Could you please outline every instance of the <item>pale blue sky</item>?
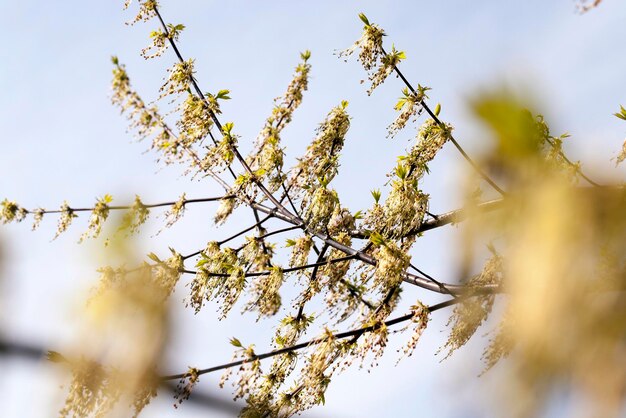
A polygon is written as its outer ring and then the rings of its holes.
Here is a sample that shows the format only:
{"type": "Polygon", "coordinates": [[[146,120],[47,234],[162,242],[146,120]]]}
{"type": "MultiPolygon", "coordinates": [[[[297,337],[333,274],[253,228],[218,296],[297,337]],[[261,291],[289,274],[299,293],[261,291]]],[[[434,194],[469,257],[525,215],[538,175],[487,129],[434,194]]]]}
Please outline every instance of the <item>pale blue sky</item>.
{"type": "MultiPolygon", "coordinates": [[[[342,158],[342,173],[333,183],[345,204],[354,210],[365,209],[371,204],[370,189],[384,186],[385,176],[414,134],[414,127],[404,131],[393,141],[385,139],[386,127],[394,119],[393,105],[403,86],[393,77],[368,98],[360,82],[365,76],[358,63],[338,60],[332,52],[350,46],[358,37],[362,26],[356,15],[361,11],[388,31],[387,42],[406,52],[408,58],[401,68],[412,82],[430,86],[433,103],[442,102],[442,118],[454,125],[458,141],[475,154],[489,143],[467,110],[467,100],[486,88],[506,84],[533,97],[555,132],[571,132],[570,156],[585,162],[589,172],[602,179],[611,174],[597,172],[599,165],[608,166],[621,147],[626,125],[610,115],[626,102],[626,56],[623,45],[626,4],[617,0],[605,0],[600,8],[582,16],[575,14],[574,1],[360,1],[221,1],[162,0],[162,11],[167,21],[188,26],[179,41],[183,55],[196,58],[197,79],[204,90],[230,89],[232,100],[223,106],[223,121],[233,121],[246,150],[272,108],[272,99],[283,93],[302,50],[311,49],[312,79],[303,104],[282,137],[291,161],[302,152],[329,108],[348,99],[352,125],[342,158]]],[[[142,154],[147,145],[132,142],[123,117],[109,104],[110,56],[115,54],[126,64],[134,86],[152,100],[173,55],[147,62],[139,54],[156,22],[129,27],[123,24],[132,14],[121,11],[123,0],[102,2],[0,1],[0,10],[5,38],[0,53],[0,126],[1,130],[0,198],[13,199],[27,207],[58,207],[65,200],[76,206],[86,206],[105,193],[113,194],[118,204],[138,192],[146,203],[175,199],[183,192],[193,198],[220,194],[214,183],[181,177],[180,167],[157,167],[153,154],[142,154]]],[[[409,336],[393,336],[385,359],[371,372],[352,370],[336,378],[326,394],[327,406],[313,410],[311,416],[354,417],[491,417],[480,394],[489,390],[490,375],[479,379],[481,341],[476,341],[443,364],[434,354],[445,338],[446,311],[436,314],[413,357],[395,366],[396,350],[409,336]]],[[[52,347],[72,338],[72,309],[96,281],[99,244],[75,244],[86,225],[84,216],[60,238],[52,243],[57,218],[47,217],[39,231],[31,234],[29,222],[0,228],[0,238],[5,244],[6,261],[0,306],[0,326],[8,337],[52,347]]],[[[233,316],[220,324],[209,307],[197,316],[177,304],[177,323],[168,371],[179,371],[190,365],[205,367],[227,361],[232,354],[227,339],[234,335],[265,350],[275,321],[254,322],[253,315],[233,316]]],[[[0,359],[0,417],[47,417],[60,406],[59,376],[49,369],[0,359]]],[[[186,254],[204,246],[207,240],[226,236],[237,224],[217,232],[210,224],[214,206],[191,206],[183,220],[156,237],[164,219],[153,219],[140,237],[141,250],[165,254],[169,245],[186,254]]],[[[461,179],[468,174],[466,165],[453,148],[447,146],[432,166],[423,188],[432,195],[431,210],[436,213],[454,209],[458,203],[461,179]]],[[[450,251],[459,235],[453,227],[427,233],[416,245],[412,261],[444,281],[455,281],[458,255],[450,251]]],[[[148,409],[143,416],[197,416],[198,411],[188,404],[175,411],[165,396],[148,409]]],[[[197,390],[229,398],[230,394],[217,388],[217,375],[202,379],[197,390]]],[[[400,312],[418,298],[430,303],[438,299],[407,287],[400,312]]],[[[173,299],[181,301],[187,289],[181,283],[173,299]]],[[[245,216],[238,216],[233,223],[249,224],[245,216]]],[[[553,416],[567,416],[567,411],[556,411],[553,416]]]]}

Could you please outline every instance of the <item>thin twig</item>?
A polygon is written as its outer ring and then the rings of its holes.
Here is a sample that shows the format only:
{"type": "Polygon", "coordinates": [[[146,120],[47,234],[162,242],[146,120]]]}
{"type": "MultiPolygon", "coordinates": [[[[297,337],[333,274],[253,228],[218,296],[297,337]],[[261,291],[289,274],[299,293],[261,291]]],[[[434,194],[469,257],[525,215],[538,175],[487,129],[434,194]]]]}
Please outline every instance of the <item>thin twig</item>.
{"type": "MultiPolygon", "coordinates": [[[[240,360],[208,368],[198,370],[196,374],[201,375],[221,370],[238,366],[252,361],[261,360],[286,353],[300,350],[327,341],[329,337],[319,337],[308,341],[291,346],[256,355],[240,360]]],[[[356,329],[334,334],[329,338],[340,339],[358,336],[368,332],[374,331],[383,326],[389,327],[410,320],[415,313],[411,312],[402,316],[386,321],[384,323],[356,329]]],[[[433,312],[455,304],[459,303],[460,299],[453,299],[433,305],[428,308],[429,312],[433,312]]],[[[181,379],[187,376],[186,372],[178,374],[166,375],[160,378],[163,380],[170,380],[181,379]]]]}
{"type": "MultiPolygon", "coordinates": [[[[246,172],[250,175],[252,180],[273,204],[282,212],[287,216],[293,216],[267,189],[257,178],[239,151],[237,147],[233,145],[231,148],[236,157],[246,172]]],[[[219,131],[223,134],[223,129],[221,124],[215,113],[211,108],[209,103],[192,74],[190,80],[198,97],[203,100],[208,107],[209,114],[219,131]]],[[[157,6],[152,6],[162,26],[164,33],[178,58],[181,63],[185,62],[172,36],[170,36],[168,28],[159,11],[157,6]]],[[[231,174],[236,177],[231,168],[231,174]]]]}
{"type": "Polygon", "coordinates": [[[305,291],[305,295],[300,302],[299,305],[297,316],[296,315],[297,320],[301,319],[303,314],[305,303],[311,298],[305,296],[308,296],[308,291],[310,287],[316,280],[319,266],[324,265],[328,262],[328,260],[324,260],[326,252],[329,248],[328,244],[325,244],[318,255],[317,261],[311,273],[311,276],[309,280],[309,287],[305,291]]]}
{"type": "MultiPolygon", "coordinates": [[[[461,208],[438,215],[434,218],[424,222],[416,229],[408,232],[406,236],[414,235],[450,224],[460,222],[466,219],[472,211],[467,208],[461,208]]],[[[477,204],[474,208],[479,210],[482,212],[489,212],[501,208],[504,201],[503,199],[495,199],[477,204]]],[[[369,239],[369,234],[364,230],[355,230],[350,233],[352,238],[363,239],[369,239]]]]}
{"type": "MultiPolygon", "coordinates": [[[[577,173],[590,184],[596,187],[602,187],[602,185],[596,182],[591,179],[586,175],[583,173],[582,168],[575,164],[570,160],[568,158],[564,153],[562,150],[558,150],[559,154],[566,162],[568,164],[573,168],[574,168],[577,173]]],[[[556,145],[548,138],[547,137],[547,142],[552,146],[554,147],[556,145]]]]}
{"type": "MultiPolygon", "coordinates": [[[[211,202],[236,198],[232,195],[226,195],[226,196],[203,198],[193,199],[186,199],[182,201],[183,206],[194,203],[211,202]]],[[[46,214],[55,214],[62,213],[65,211],[59,210],[25,210],[25,213],[30,214],[37,214],[41,213],[46,214]]],[[[176,200],[171,202],[166,202],[151,204],[144,204],[144,208],[152,208],[170,206],[178,203],[176,200]]],[[[129,205],[115,206],[107,206],[107,209],[112,210],[126,210],[131,209],[134,207],[129,205]]],[[[90,212],[94,210],[94,208],[70,208],[67,209],[73,212],[90,212]]]]}
{"type": "MultiPolygon", "coordinates": [[[[257,240],[263,240],[268,237],[286,232],[287,232],[298,229],[302,229],[302,226],[296,225],[292,226],[291,226],[275,230],[256,237],[254,238],[257,240]]],[[[238,252],[242,250],[247,244],[247,242],[239,247],[233,250],[236,252],[238,252]]]]}
{"type": "MultiPolygon", "coordinates": [[[[340,257],[326,260],[319,262],[282,269],[282,273],[288,273],[326,265],[345,261],[350,260],[355,258],[355,256],[349,255],[348,256],[340,257]]],[[[263,271],[259,272],[249,272],[245,274],[245,277],[254,277],[267,275],[271,274],[271,271],[263,271]]],[[[207,275],[211,277],[230,277],[230,274],[224,273],[218,273],[206,272],[207,275]]],[[[181,269],[180,272],[187,274],[197,274],[200,272],[185,269],[181,269]]]]}
{"type": "MultiPolygon", "coordinates": [[[[452,135],[450,133],[450,140],[465,159],[482,178],[493,188],[502,195],[506,195],[506,192],[496,184],[464,150],[452,135]]],[[[422,106],[436,124],[445,129],[445,125],[429,107],[423,99],[418,104],[422,106]]],[[[415,96],[417,92],[403,74],[397,65],[394,65],[394,70],[398,76],[415,96]]],[[[386,56],[387,53],[381,45],[381,50],[386,56]]]]}
{"type": "MultiPolygon", "coordinates": [[[[273,217],[273,214],[268,214],[268,215],[253,225],[240,231],[233,235],[222,240],[217,242],[218,246],[220,246],[256,228],[261,225],[268,220],[273,217]]],[[[184,260],[194,257],[202,253],[203,249],[184,256],[181,258],[184,260]]]]}

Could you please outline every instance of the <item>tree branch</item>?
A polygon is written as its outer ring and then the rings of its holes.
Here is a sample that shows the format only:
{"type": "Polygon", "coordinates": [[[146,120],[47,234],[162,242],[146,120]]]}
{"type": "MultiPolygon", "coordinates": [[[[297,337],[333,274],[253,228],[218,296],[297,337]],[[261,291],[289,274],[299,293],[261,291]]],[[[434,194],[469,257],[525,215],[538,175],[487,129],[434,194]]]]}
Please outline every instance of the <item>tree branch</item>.
{"type": "MultiPolygon", "coordinates": [[[[254,361],[273,357],[278,355],[303,349],[326,341],[329,337],[319,337],[308,341],[291,346],[252,356],[245,359],[236,361],[208,368],[198,370],[197,374],[201,375],[237,366],[254,361]]],[[[413,316],[413,312],[401,316],[387,321],[381,324],[365,327],[334,334],[332,338],[337,339],[343,339],[351,337],[359,336],[365,333],[373,331],[383,326],[389,327],[410,320],[413,316]]],[[[458,303],[462,300],[457,298],[433,305],[428,308],[429,312],[433,312],[458,303]]],[[[181,379],[187,376],[187,373],[176,374],[161,376],[162,381],[181,379]]]]}
{"type": "MultiPolygon", "coordinates": [[[[506,195],[506,192],[496,184],[464,150],[452,135],[450,133],[450,140],[465,159],[482,178],[493,188],[502,195],[506,195]]],[[[422,99],[418,104],[422,106],[426,111],[434,122],[442,128],[446,128],[444,124],[422,99]]],[[[394,65],[394,70],[398,76],[402,80],[412,93],[417,96],[417,92],[403,74],[397,65],[394,65]]],[[[381,50],[383,54],[387,55],[385,50],[381,45],[381,50]]]]}
{"type": "MultiPolygon", "coordinates": [[[[184,207],[188,204],[208,202],[213,202],[228,199],[232,199],[237,198],[233,195],[224,195],[226,196],[191,199],[186,199],[182,201],[184,207]]],[[[35,214],[39,213],[48,214],[55,214],[62,213],[62,210],[25,210],[25,213],[30,214],[35,214]]],[[[171,206],[178,202],[176,200],[171,202],[164,202],[152,204],[144,204],[144,208],[151,208],[171,206]]],[[[126,205],[112,205],[107,207],[108,210],[127,210],[132,208],[134,206],[126,205]]],[[[72,208],[68,208],[73,212],[90,212],[94,210],[94,208],[72,208]]]]}
{"type": "MultiPolygon", "coordinates": [[[[235,156],[245,170],[251,177],[254,183],[258,186],[261,191],[276,207],[276,208],[287,216],[293,217],[294,215],[287,210],[256,177],[243,157],[236,146],[232,145],[232,150],[235,156]]],[[[197,82],[192,75],[189,76],[190,80],[198,97],[203,100],[208,107],[208,110],[211,118],[223,136],[223,129],[220,122],[205,96],[202,92],[197,82]]],[[[166,24],[161,15],[156,4],[152,7],[162,26],[164,32],[171,46],[181,63],[185,62],[173,38],[170,34],[166,24]]],[[[229,170],[235,179],[236,176],[229,165],[229,170]]]]}
{"type": "MultiPolygon", "coordinates": [[[[326,265],[345,261],[350,260],[356,258],[352,254],[347,256],[325,260],[323,261],[305,265],[298,266],[282,269],[283,273],[288,273],[307,269],[311,268],[315,268],[326,265]]],[[[255,277],[267,275],[271,274],[271,271],[264,271],[260,272],[251,272],[245,273],[245,277],[255,277]]],[[[230,274],[226,273],[215,273],[207,272],[206,274],[211,277],[230,277],[230,274]]],[[[197,274],[200,272],[189,270],[184,269],[180,271],[186,274],[197,274]]]]}

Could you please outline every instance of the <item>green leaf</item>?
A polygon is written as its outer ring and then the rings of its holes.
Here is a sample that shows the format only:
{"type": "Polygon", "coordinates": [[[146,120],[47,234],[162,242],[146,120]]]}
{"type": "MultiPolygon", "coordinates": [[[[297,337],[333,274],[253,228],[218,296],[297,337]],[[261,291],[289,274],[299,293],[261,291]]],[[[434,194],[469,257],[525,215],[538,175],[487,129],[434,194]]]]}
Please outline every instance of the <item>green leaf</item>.
{"type": "Polygon", "coordinates": [[[385,240],[380,233],[376,232],[372,232],[369,237],[370,241],[375,245],[380,246],[382,246],[386,244],[385,240]]]}
{"type": "Polygon", "coordinates": [[[407,167],[403,164],[398,164],[396,167],[395,172],[398,178],[399,178],[402,180],[403,180],[407,177],[408,173],[407,167]]]}
{"type": "Polygon", "coordinates": [[[221,90],[217,93],[216,98],[219,99],[227,100],[232,99],[227,95],[231,92],[230,91],[226,89],[222,89],[224,90],[221,90]]]}
{"type": "Polygon", "coordinates": [[[235,125],[231,122],[226,122],[222,127],[223,134],[230,135],[234,126],[235,125]]]}
{"type": "Polygon", "coordinates": [[[368,19],[365,14],[361,12],[358,16],[359,16],[360,20],[367,26],[370,26],[370,23],[368,19]]]}
{"type": "Polygon", "coordinates": [[[529,110],[526,104],[506,90],[497,90],[491,93],[483,94],[473,102],[472,106],[475,114],[491,129],[495,136],[499,157],[511,163],[519,164],[520,158],[526,159],[531,158],[541,158],[541,149],[542,143],[545,139],[545,133],[537,123],[537,120],[529,110]]]}
{"type": "Polygon", "coordinates": [[[408,100],[404,97],[403,97],[401,98],[400,98],[394,107],[395,110],[400,111],[401,111],[407,101],[408,100]]]}
{"type": "Polygon", "coordinates": [[[151,252],[146,256],[152,260],[158,263],[161,263],[161,261],[157,255],[151,252]]]}
{"type": "Polygon", "coordinates": [[[287,239],[286,242],[286,247],[291,247],[295,245],[296,245],[296,241],[292,239],[287,239]]]}
{"type": "Polygon", "coordinates": [[[374,199],[376,203],[378,203],[381,197],[381,193],[379,189],[375,189],[371,191],[371,194],[374,199]]]}
{"type": "Polygon", "coordinates": [[[305,61],[307,61],[311,56],[311,52],[309,50],[305,50],[304,52],[300,54],[302,59],[305,61]]]}
{"type": "Polygon", "coordinates": [[[418,86],[417,91],[418,95],[423,97],[424,98],[428,98],[428,96],[426,94],[427,91],[432,90],[430,87],[424,86],[418,83],[418,86]]]}
{"type": "Polygon", "coordinates": [[[65,363],[69,361],[64,357],[64,356],[59,353],[51,350],[47,352],[46,357],[48,361],[55,363],[65,363]]]}
{"type": "Polygon", "coordinates": [[[229,343],[235,347],[242,348],[243,348],[243,346],[239,340],[237,338],[233,337],[229,340],[229,343]]]}
{"type": "Polygon", "coordinates": [[[437,103],[436,108],[435,106],[435,110],[434,112],[436,116],[440,116],[439,115],[441,111],[441,107],[440,103],[437,103]]]}

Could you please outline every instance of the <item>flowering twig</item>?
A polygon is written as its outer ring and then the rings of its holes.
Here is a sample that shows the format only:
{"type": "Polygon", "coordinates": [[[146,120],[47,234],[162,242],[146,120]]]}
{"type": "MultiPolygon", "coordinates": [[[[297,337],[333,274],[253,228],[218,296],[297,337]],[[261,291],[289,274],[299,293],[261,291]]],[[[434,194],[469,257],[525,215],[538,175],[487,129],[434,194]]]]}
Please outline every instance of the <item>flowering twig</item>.
{"type": "MultiPolygon", "coordinates": [[[[326,265],[345,261],[350,260],[355,258],[355,256],[349,255],[347,256],[341,257],[304,265],[296,266],[288,268],[282,269],[282,273],[287,273],[313,268],[315,268],[326,265]]],[[[272,273],[271,269],[266,271],[254,272],[249,272],[245,273],[245,277],[254,277],[270,275],[272,273]]],[[[207,276],[214,277],[230,277],[230,274],[224,273],[216,273],[206,272],[207,276]]],[[[187,274],[198,274],[197,271],[183,269],[181,272],[187,274]]]]}
{"type": "MultiPolygon", "coordinates": [[[[184,205],[196,203],[211,202],[236,198],[232,195],[224,195],[226,196],[191,199],[184,199],[183,202],[184,205]]],[[[40,209],[32,210],[24,209],[26,214],[36,214],[40,213],[45,214],[55,214],[62,213],[62,210],[52,210],[40,209]]],[[[171,206],[178,202],[174,201],[171,201],[169,202],[163,202],[151,204],[144,204],[144,208],[151,208],[171,206]]],[[[129,205],[117,205],[108,206],[108,210],[126,210],[134,208],[129,205]]],[[[93,207],[85,208],[75,208],[71,207],[71,212],[91,212],[95,209],[93,207]]]]}
{"type": "MultiPolygon", "coordinates": [[[[250,358],[245,359],[203,369],[198,369],[197,374],[201,375],[241,365],[248,362],[270,358],[282,354],[299,350],[325,342],[329,337],[320,337],[291,346],[260,354],[256,354],[250,358]]],[[[382,326],[388,327],[413,319],[413,312],[388,320],[381,324],[364,327],[339,333],[333,334],[333,339],[342,339],[359,336],[365,333],[374,331],[382,326]]],[[[460,302],[460,297],[443,302],[428,307],[429,312],[434,312],[443,308],[454,305],[460,302]]],[[[173,380],[180,379],[185,376],[185,372],[180,374],[175,374],[162,376],[160,380],[173,380]]]]}
{"type": "MultiPolygon", "coordinates": [[[[257,180],[255,175],[235,145],[232,145],[232,151],[246,172],[251,176],[252,180],[266,196],[278,209],[280,211],[287,216],[293,216],[269,191],[262,183],[257,180]]],[[[217,128],[223,133],[223,126],[212,109],[206,97],[199,87],[193,75],[189,75],[189,80],[192,84],[197,95],[201,99],[209,106],[208,110],[211,117],[217,128]]],[[[153,8],[163,28],[165,34],[176,55],[181,63],[186,63],[180,52],[173,38],[169,34],[167,25],[163,19],[156,5],[154,5],[153,8]]],[[[229,165],[229,169],[232,175],[236,178],[236,176],[229,165]]]]}
{"type": "MultiPolygon", "coordinates": [[[[506,192],[496,184],[464,150],[450,132],[449,139],[454,145],[464,158],[483,179],[493,188],[503,196],[506,192]]],[[[446,129],[446,126],[430,108],[422,98],[418,104],[426,111],[433,121],[443,129],[446,129]]],[[[396,73],[414,95],[418,95],[418,93],[406,78],[400,70],[397,64],[393,64],[393,68],[396,73]]],[[[381,45],[381,50],[383,54],[387,54],[381,45]]]]}

